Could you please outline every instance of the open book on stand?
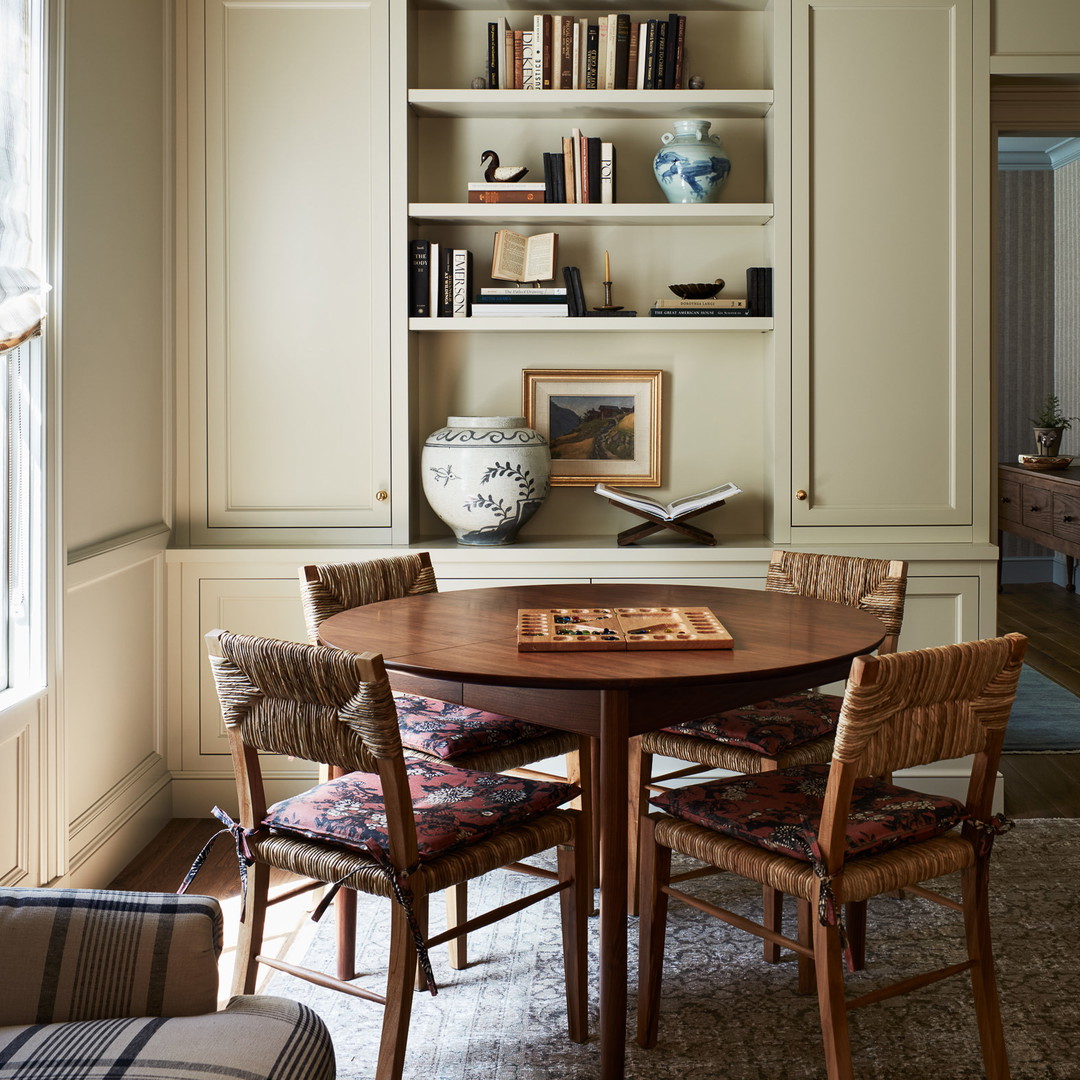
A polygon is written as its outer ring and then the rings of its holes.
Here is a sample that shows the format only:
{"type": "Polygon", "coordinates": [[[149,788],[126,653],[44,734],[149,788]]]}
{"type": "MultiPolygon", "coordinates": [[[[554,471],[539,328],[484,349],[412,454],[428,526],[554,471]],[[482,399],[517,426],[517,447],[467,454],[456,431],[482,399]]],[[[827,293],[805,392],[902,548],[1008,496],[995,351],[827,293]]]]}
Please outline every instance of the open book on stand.
{"type": "Polygon", "coordinates": [[[668,530],[699,543],[715,546],[717,542],[713,535],[688,523],[690,518],[724,504],[725,500],[742,492],[736,485],[729,483],[664,504],[648,496],[600,483],[593,490],[615,505],[645,519],[644,523],[618,533],[617,542],[619,546],[631,545],[644,537],[663,530],[668,530]]]}
{"type": "Polygon", "coordinates": [[[740,493],[741,489],[730,482],[700,493],[674,500],[666,505],[648,496],[628,491],[599,482],[595,487],[595,492],[614,502],[621,503],[647,512],[652,516],[668,521],[673,521],[696,511],[708,509],[740,493]]]}

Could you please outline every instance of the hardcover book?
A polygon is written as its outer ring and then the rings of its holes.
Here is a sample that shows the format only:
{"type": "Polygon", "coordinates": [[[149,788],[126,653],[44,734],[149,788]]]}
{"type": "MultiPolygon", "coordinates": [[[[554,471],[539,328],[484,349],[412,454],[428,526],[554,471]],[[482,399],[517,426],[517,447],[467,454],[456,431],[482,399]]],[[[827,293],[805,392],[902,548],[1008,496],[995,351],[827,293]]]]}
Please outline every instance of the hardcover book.
{"type": "Polygon", "coordinates": [[[611,204],[616,203],[615,184],[615,148],[611,142],[601,142],[600,151],[600,203],[611,204]]]}
{"type": "Polygon", "coordinates": [[[540,234],[529,237],[515,233],[507,229],[501,229],[495,233],[490,277],[495,280],[523,281],[534,281],[549,280],[555,277],[558,240],[558,234],[554,232],[540,234]]]}
{"type": "Polygon", "coordinates": [[[453,275],[452,257],[453,253],[452,249],[444,247],[440,252],[439,267],[439,276],[440,286],[438,312],[438,317],[452,317],[453,313],[452,283],[453,275]]]}
{"type": "Polygon", "coordinates": [[[410,245],[409,306],[409,317],[429,317],[431,313],[430,308],[430,242],[426,240],[411,240],[410,245]]]}
{"type": "Polygon", "coordinates": [[[614,17],[615,43],[612,66],[613,80],[612,89],[630,89],[629,76],[630,25],[630,18],[628,14],[619,14],[614,17]]]}
{"type": "Polygon", "coordinates": [[[536,70],[534,46],[534,32],[530,30],[521,31],[521,87],[526,90],[533,90],[538,88],[536,81],[536,70]]]}
{"type": "Polygon", "coordinates": [[[524,188],[516,190],[519,185],[512,185],[505,189],[483,190],[472,190],[467,193],[467,202],[471,204],[484,203],[542,203],[547,202],[544,189],[524,188]]]}
{"type": "Polygon", "coordinates": [[[598,89],[598,58],[599,24],[589,24],[586,45],[586,74],[585,89],[598,89]]]}
{"type": "Polygon", "coordinates": [[[453,249],[452,254],[452,316],[456,318],[468,317],[471,313],[472,277],[472,253],[466,249],[453,249]]]}

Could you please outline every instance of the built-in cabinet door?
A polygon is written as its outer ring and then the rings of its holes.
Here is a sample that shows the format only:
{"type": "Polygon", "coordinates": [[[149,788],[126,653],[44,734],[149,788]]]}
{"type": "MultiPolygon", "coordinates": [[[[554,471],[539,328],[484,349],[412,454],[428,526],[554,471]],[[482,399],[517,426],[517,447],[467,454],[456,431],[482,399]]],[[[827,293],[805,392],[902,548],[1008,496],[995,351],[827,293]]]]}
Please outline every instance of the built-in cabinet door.
{"type": "MultiPolygon", "coordinates": [[[[359,535],[358,529],[389,529],[393,508],[390,489],[390,364],[388,340],[389,185],[396,181],[388,157],[388,0],[335,0],[310,4],[285,0],[206,0],[200,38],[188,46],[203,65],[204,107],[188,110],[194,124],[205,122],[202,143],[205,155],[205,365],[195,362],[194,424],[205,414],[205,441],[196,437],[192,458],[193,538],[200,542],[283,540],[385,540],[389,535],[359,535]]],[[[191,345],[194,354],[200,347],[197,319],[191,345]]]]}
{"type": "Polygon", "coordinates": [[[973,416],[984,416],[983,377],[973,389],[973,318],[985,316],[984,300],[974,298],[973,240],[981,246],[985,222],[973,230],[973,32],[971,0],[797,0],[793,5],[793,278],[792,489],[789,495],[794,539],[815,535],[812,527],[889,527],[891,539],[941,538],[973,524],[973,475],[982,477],[989,465],[972,467],[976,450],[990,461],[983,431],[973,432],[973,416]]]}

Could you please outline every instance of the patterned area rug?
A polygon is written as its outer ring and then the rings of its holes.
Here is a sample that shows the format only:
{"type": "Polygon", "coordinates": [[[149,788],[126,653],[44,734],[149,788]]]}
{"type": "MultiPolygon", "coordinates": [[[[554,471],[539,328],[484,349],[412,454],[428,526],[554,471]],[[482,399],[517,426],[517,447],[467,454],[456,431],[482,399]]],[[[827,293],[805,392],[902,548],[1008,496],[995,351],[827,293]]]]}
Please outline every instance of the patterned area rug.
{"type": "MultiPolygon", "coordinates": [[[[630,1005],[627,1077],[637,1080],[808,1080],[825,1076],[815,997],[796,994],[794,957],[774,966],[762,962],[759,941],[680,905],[672,904],[659,1045],[649,1052],[632,1042],[636,985],[636,919],[631,919],[630,1005]]],[[[433,956],[439,995],[416,994],[405,1073],[411,1080],[585,1080],[599,1073],[594,991],[591,1041],[579,1046],[565,1039],[557,901],[549,900],[469,939],[473,965],[461,972],[449,969],[443,949],[433,956]]],[[[1024,820],[996,842],[992,880],[994,938],[1012,1080],[1075,1080],[1080,1074],[1080,948],[1075,928],[1080,876],[1080,820],[1024,820]]],[[[922,1076],[974,1080],[982,1075],[968,976],[959,976],[850,1014],[856,1075],[862,1080],[907,1080],[922,1076]]],[[[902,974],[963,959],[960,915],[916,898],[881,898],[870,905],[867,970],[849,979],[849,993],[863,992],[902,974]]],[[[382,1008],[278,974],[267,991],[307,1001],[326,1019],[334,1035],[340,1080],[372,1078],[382,1008]]],[[[360,897],[359,984],[381,992],[387,944],[386,902],[360,897]]],[[[695,884],[695,892],[756,917],[759,900],[752,885],[724,876],[695,884]]],[[[531,880],[499,871],[474,886],[473,911],[527,891],[531,880]]],[[[329,914],[311,940],[306,961],[333,971],[334,933],[329,914]]],[[[591,968],[597,970],[595,919],[591,968]]]]}
{"type": "Polygon", "coordinates": [[[1022,668],[1017,694],[1006,733],[1004,753],[1080,753],[1080,697],[1026,664],[1022,668]]]}

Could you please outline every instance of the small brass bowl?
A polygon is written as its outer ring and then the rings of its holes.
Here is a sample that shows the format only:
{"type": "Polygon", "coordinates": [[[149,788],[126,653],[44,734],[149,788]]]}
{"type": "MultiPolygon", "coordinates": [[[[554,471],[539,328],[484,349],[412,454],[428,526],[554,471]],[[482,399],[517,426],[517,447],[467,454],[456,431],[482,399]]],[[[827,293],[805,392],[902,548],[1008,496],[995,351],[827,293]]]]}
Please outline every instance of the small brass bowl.
{"type": "Polygon", "coordinates": [[[668,289],[681,299],[709,299],[715,297],[724,287],[725,283],[723,279],[717,279],[712,283],[671,284],[668,289]]]}

